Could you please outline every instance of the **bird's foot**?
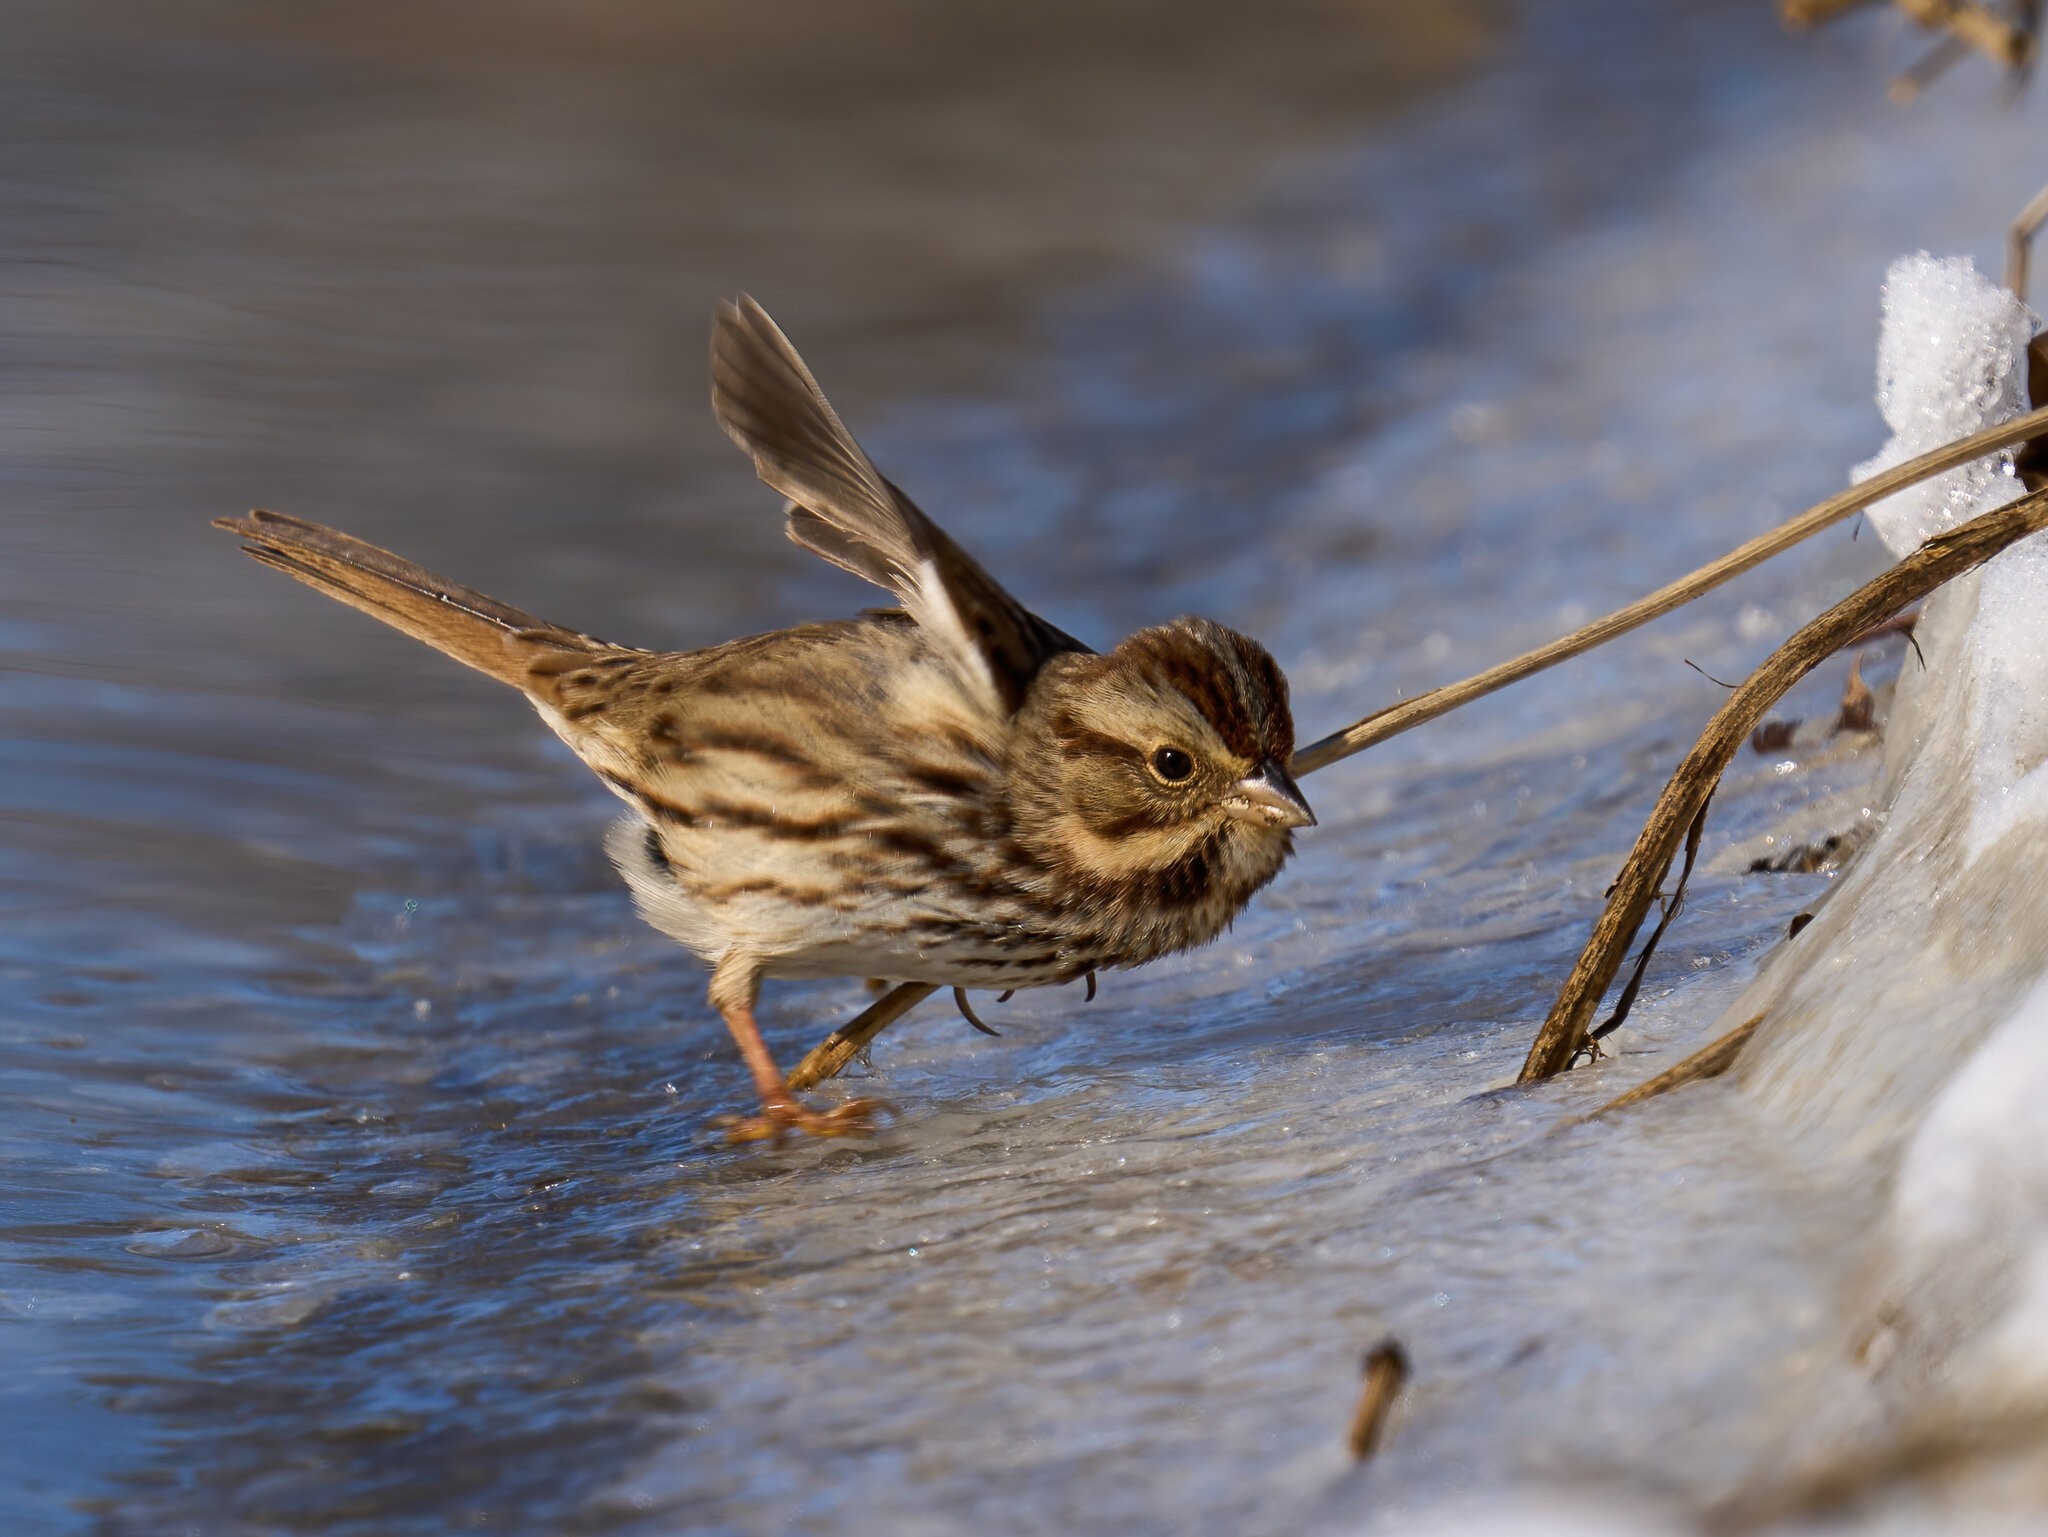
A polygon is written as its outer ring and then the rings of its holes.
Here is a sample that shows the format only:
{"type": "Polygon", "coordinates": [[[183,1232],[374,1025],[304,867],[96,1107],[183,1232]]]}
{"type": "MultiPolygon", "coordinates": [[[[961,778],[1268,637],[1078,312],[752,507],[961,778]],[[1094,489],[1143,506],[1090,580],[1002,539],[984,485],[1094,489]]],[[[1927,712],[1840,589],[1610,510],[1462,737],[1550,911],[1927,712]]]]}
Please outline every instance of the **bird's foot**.
{"type": "Polygon", "coordinates": [[[764,1099],[759,1116],[726,1116],[713,1123],[724,1130],[727,1142],[735,1144],[766,1142],[777,1146],[792,1132],[821,1137],[864,1135],[877,1129],[876,1115],[894,1111],[885,1100],[863,1098],[850,1100],[827,1112],[809,1109],[790,1096],[764,1099]]]}

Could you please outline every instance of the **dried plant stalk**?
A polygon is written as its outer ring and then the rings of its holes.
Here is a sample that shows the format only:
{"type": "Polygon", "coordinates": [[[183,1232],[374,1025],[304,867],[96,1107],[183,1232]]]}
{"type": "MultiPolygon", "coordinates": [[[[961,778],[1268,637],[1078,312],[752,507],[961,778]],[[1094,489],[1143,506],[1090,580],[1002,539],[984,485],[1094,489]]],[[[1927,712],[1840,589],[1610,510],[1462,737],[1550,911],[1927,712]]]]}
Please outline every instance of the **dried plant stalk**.
{"type": "Polygon", "coordinates": [[[1675,582],[1556,641],[1469,678],[1386,707],[1296,753],[1290,766],[1297,777],[1338,761],[1600,645],[1668,613],[1900,489],[1979,458],[2048,433],[2048,405],[1994,428],[1989,428],[1864,480],[1675,582]]]}
{"type": "MultiPolygon", "coordinates": [[[[1922,28],[1942,32],[1946,40],[1980,53],[2010,69],[2021,70],[2033,61],[2037,21],[2031,8],[2010,16],[1980,0],[1892,0],[1897,9],[1922,28]]],[[[1779,0],[1778,9],[1782,21],[1789,27],[1801,30],[1824,23],[1860,5],[1864,0],[1779,0]]]]}
{"type": "Polygon", "coordinates": [[[1590,1120],[1659,1096],[1690,1083],[1719,1077],[1729,1070],[1766,1016],[1759,1014],[1673,1066],[1603,1105],[1585,1118],[1590,1120]]]}
{"type": "Polygon", "coordinates": [[[2013,69],[2027,64],[2032,57],[2033,39],[2030,31],[1977,0],[1896,0],[1897,6],[1923,28],[1944,31],[1998,63],[2013,69]]]}
{"type": "Polygon", "coordinates": [[[1393,1409],[1411,1374],[1409,1359],[1398,1341],[1390,1337],[1371,1349],[1364,1358],[1361,1392],[1348,1428],[1347,1446],[1354,1459],[1362,1461],[1372,1456],[1380,1444],[1393,1409]]]}
{"type": "Polygon", "coordinates": [[[1767,712],[1797,681],[1859,633],[1991,558],[2014,542],[2048,526],[2048,491],[2036,492],[1945,532],[1798,631],[1731,694],[1667,785],[1611,891],[1600,920],[1529,1051],[1517,1082],[1548,1080],[1567,1067],[1586,1040],[1589,1023],[1643,921],[1686,832],[1712,794],[1728,764],[1767,712]]]}
{"type": "Polygon", "coordinates": [[[2007,232],[2005,286],[2023,303],[2027,301],[2030,278],[2031,251],[2033,240],[2044,223],[2048,223],[2048,185],[2044,185],[2015,217],[2007,232]]]}

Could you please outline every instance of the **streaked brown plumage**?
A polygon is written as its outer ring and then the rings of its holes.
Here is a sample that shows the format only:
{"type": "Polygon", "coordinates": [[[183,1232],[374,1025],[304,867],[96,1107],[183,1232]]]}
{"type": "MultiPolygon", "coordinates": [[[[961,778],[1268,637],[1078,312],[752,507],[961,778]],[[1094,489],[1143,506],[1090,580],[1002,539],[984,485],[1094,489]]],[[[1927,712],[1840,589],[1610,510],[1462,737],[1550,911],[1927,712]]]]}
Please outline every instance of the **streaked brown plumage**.
{"type": "Polygon", "coordinates": [[[608,842],[645,918],[712,964],[711,992],[755,1078],[762,1114],[733,1128],[738,1139],[860,1130],[872,1119],[867,1101],[820,1113],[797,1104],[763,1045],[752,1014],[763,978],[861,976],[966,988],[1008,989],[1066,982],[1103,967],[1134,965],[1214,939],[1289,857],[1292,828],[1315,820],[1286,771],[1294,739],[1284,676],[1258,643],[1205,619],[1185,618],[1139,632],[1101,656],[1028,611],[880,474],[841,423],[793,348],[758,305],[746,298],[720,309],[711,346],[714,410],[768,484],[788,497],[788,533],[798,544],[894,593],[901,609],[760,635],[690,654],[622,648],[546,623],[339,532],[267,511],[219,521],[255,557],[526,693],[549,725],[633,808],[608,842]]]}

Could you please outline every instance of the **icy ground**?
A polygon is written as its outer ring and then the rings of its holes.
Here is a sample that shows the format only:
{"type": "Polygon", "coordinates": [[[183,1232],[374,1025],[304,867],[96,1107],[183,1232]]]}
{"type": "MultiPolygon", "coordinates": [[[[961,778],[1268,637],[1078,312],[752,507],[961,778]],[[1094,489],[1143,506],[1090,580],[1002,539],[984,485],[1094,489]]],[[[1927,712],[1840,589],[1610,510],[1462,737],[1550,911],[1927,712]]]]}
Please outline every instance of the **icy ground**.
{"type": "MultiPolygon", "coordinates": [[[[6,583],[9,987],[0,1312],[10,1330],[0,1495],[17,1530],[409,1532],[1205,1533],[1414,1530],[1458,1497],[1529,1515],[1565,1483],[1613,1530],[1683,1530],[1714,1502],[1887,1444],[1912,1406],[1864,1348],[1885,1305],[1935,1295],[1889,1266],[1983,1169],[2040,1061],[2015,949],[2008,1025],[1920,1096],[1930,1146],[1976,1151],[1889,1186],[1852,1135],[1816,1136],[1789,1039],[1734,1083],[1585,1127],[1570,1119],[1702,1042],[1827,875],[1751,876],[1733,850],[1815,835],[1884,807],[1884,763],[1868,738],[1742,760],[1715,802],[1707,861],[1614,1059],[1536,1094],[1502,1094],[1654,793],[1722,692],[1782,636],[1885,559],[1879,539],[1841,533],[1613,649],[1308,781],[1323,826],[1227,941],[1184,961],[987,1009],[993,1042],[931,1005],[881,1043],[859,1088],[904,1110],[873,1144],[731,1153],[702,1131],[743,1085],[688,959],[638,925],[598,851],[608,800],[507,698],[181,536],[110,550],[80,507],[250,479],[249,447],[155,374],[110,397],[104,336],[155,294],[163,357],[242,322],[91,253],[34,266],[43,336],[0,431],[12,491],[51,513],[6,583]],[[1417,1373],[1382,1459],[1357,1473],[1339,1450],[1362,1349],[1393,1332],[1417,1373]],[[74,619],[72,591],[127,595],[74,619]]],[[[2008,108],[1969,65],[1906,114],[1887,108],[1875,25],[1786,37],[1763,4],[1643,5],[1529,5],[1480,75],[1355,152],[1293,167],[1239,222],[1195,233],[1155,270],[1050,305],[1027,363],[982,398],[912,402],[861,429],[883,464],[1050,618],[1091,638],[1192,608],[1261,634],[1291,672],[1305,735],[1513,653],[1648,589],[1830,492],[1886,435],[1870,398],[1880,282],[1893,256],[1922,249],[1992,257],[2009,213],[2048,175],[2043,92],[2008,108]]],[[[867,600],[810,565],[768,595],[722,579],[710,521],[623,561],[510,476],[477,467],[454,491],[505,520],[473,570],[431,530],[465,444],[373,441],[348,463],[404,496],[437,563],[521,602],[517,553],[582,570],[605,605],[559,617],[655,644],[713,620],[728,634],[867,600]]],[[[770,997],[772,1039],[793,1054],[860,1000],[822,985],[770,997]]],[[[279,408],[258,461],[276,473],[338,429],[279,408]]],[[[1966,937],[1996,950],[2034,889],[2019,871],[1966,937]]],[[[1813,722],[1832,712],[1846,660],[1787,705],[1813,722]]],[[[627,409],[633,380],[590,379],[588,423],[627,409]]],[[[2036,1215],[2040,1187],[2019,1180],[1971,1211],[2036,1215]]],[[[349,509],[309,480],[297,510],[349,524],[349,509]]],[[[1960,950],[1928,1013],[1981,972],[1960,950]]],[[[1893,1363],[1948,1359],[1908,1338],[1893,1363]]]]}

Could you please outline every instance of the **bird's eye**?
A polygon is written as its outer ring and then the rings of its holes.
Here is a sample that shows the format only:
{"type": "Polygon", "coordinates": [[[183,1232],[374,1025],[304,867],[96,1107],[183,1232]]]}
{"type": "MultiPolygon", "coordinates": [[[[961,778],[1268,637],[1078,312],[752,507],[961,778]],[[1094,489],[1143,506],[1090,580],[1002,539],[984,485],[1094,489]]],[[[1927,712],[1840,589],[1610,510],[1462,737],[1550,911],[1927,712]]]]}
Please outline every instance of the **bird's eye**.
{"type": "Polygon", "coordinates": [[[1171,785],[1186,782],[1194,773],[1194,763],[1190,755],[1183,750],[1170,746],[1161,746],[1151,756],[1151,767],[1159,779],[1171,785]]]}

